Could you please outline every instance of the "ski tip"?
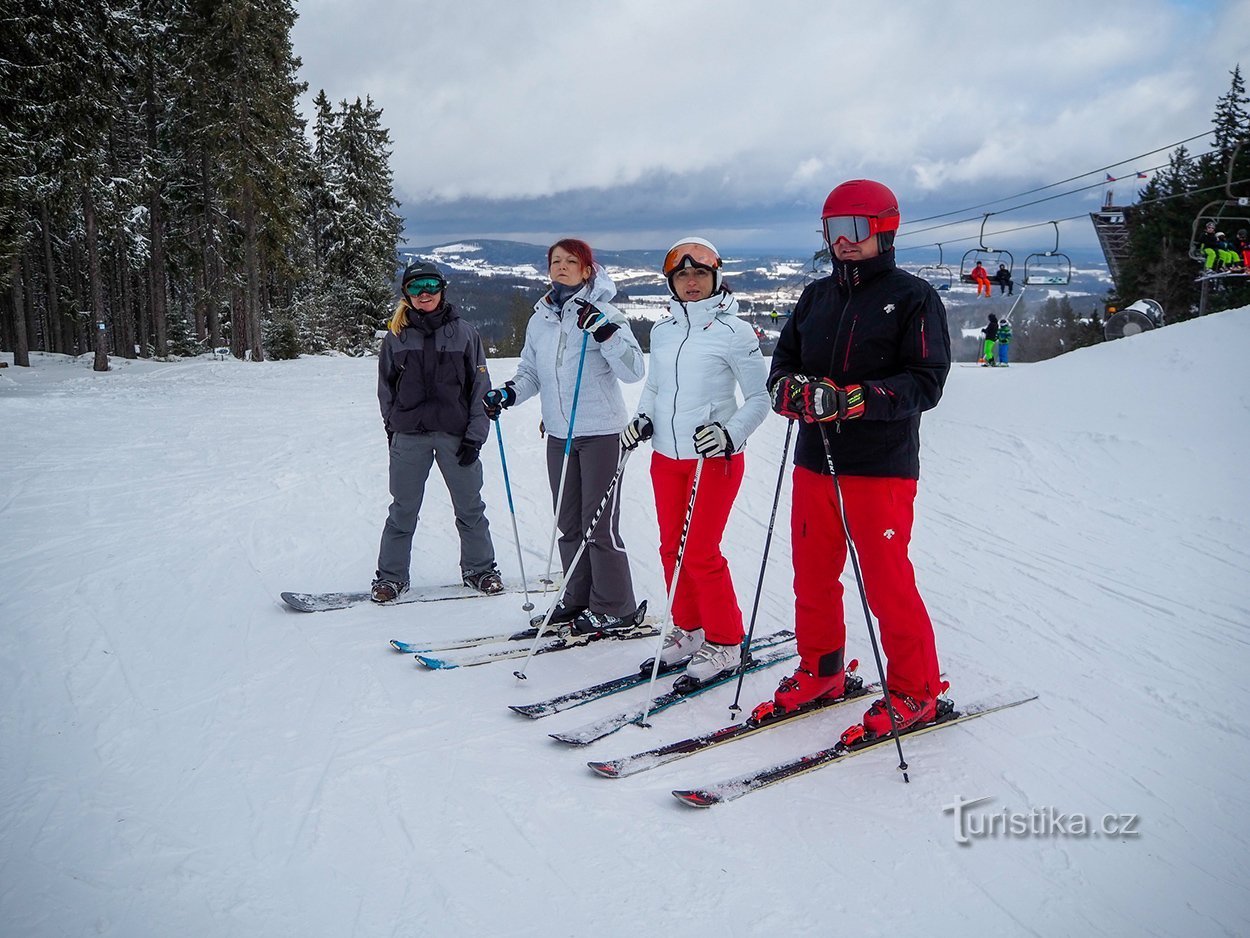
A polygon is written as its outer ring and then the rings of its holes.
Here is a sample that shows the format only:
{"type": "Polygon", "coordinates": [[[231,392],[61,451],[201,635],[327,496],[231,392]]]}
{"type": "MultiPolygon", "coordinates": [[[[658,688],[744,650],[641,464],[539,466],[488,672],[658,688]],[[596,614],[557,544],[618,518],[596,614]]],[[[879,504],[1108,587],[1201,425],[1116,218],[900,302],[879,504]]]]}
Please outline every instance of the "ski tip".
{"type": "Polygon", "coordinates": [[[415,649],[410,644],[397,640],[390,640],[389,645],[396,651],[402,653],[415,653],[415,649]]]}
{"type": "Polygon", "coordinates": [[[585,741],[577,738],[558,733],[549,733],[550,738],[562,743],[579,747],[587,745],[585,741]]]}
{"type": "Polygon", "coordinates": [[[418,654],[414,656],[419,664],[428,669],[436,670],[451,669],[458,667],[455,663],[442,659],[418,654]]]}
{"type": "Polygon", "coordinates": [[[710,792],[702,790],[675,790],[671,793],[682,803],[692,807],[709,807],[722,801],[719,797],[710,792]]]}
{"type": "Polygon", "coordinates": [[[281,592],[280,597],[286,608],[299,612],[306,613],[310,613],[315,611],[301,594],[290,592],[281,592]]]}
{"type": "Polygon", "coordinates": [[[591,761],[587,763],[589,768],[601,776],[609,778],[620,778],[619,768],[613,763],[609,762],[603,762],[591,761]]]}
{"type": "Polygon", "coordinates": [[[532,705],[509,705],[509,709],[518,714],[533,719],[537,719],[541,712],[540,710],[536,710],[532,705]]]}

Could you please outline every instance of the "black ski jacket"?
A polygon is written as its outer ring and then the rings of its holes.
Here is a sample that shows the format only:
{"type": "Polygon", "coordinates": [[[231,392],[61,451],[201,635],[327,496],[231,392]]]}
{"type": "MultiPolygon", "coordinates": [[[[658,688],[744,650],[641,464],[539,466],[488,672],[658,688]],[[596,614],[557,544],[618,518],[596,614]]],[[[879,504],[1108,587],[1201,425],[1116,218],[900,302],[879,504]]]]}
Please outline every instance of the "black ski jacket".
{"type": "Polygon", "coordinates": [[[865,391],[865,412],[861,418],[840,423],[800,424],[794,464],[825,475],[829,472],[819,429],[825,428],[836,472],[847,475],[917,479],[919,475],[919,430],[921,413],[937,405],[950,368],[951,350],[945,309],[934,289],[925,281],[897,268],[893,252],[855,264],[835,264],[834,275],[814,282],[805,289],[781,333],[773,358],[768,385],[786,373],[829,378],[839,385],[861,384],[865,391]]]}
{"type": "Polygon", "coordinates": [[[379,355],[378,395],[382,417],[388,432],[409,433],[442,432],[460,435],[465,441],[481,446],[488,436],[489,423],[482,404],[482,398],[491,386],[481,339],[475,328],[460,319],[453,305],[445,303],[439,311],[426,315],[409,311],[409,323],[397,336],[388,330],[379,355]]]}

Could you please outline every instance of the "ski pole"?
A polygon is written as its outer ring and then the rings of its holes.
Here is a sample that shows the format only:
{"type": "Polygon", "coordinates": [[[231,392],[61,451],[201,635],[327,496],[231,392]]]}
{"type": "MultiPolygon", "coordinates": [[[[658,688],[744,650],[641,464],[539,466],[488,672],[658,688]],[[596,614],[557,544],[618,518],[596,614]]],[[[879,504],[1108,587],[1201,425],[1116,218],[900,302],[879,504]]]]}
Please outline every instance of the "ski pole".
{"type": "Polygon", "coordinates": [[[546,574],[543,581],[545,594],[547,586],[555,584],[551,577],[552,562],[559,524],[559,520],[564,494],[566,476],[573,440],[573,432],[589,336],[587,332],[583,331],[578,367],[570,412],[569,423],[555,505],[555,513],[546,565],[546,574]]]}
{"type": "Polygon", "coordinates": [[[525,672],[530,661],[536,652],[543,636],[547,630],[551,617],[565,592],[569,577],[578,564],[590,541],[602,515],[613,496],[632,450],[625,450],[622,454],[616,470],[607,487],[606,491],[588,525],[578,548],[562,578],[554,600],[545,614],[529,651],[520,669],[513,673],[520,680],[527,680],[525,672]]]}
{"type": "Polygon", "coordinates": [[[908,767],[901,748],[897,717],[890,694],[872,615],[868,602],[856,550],[850,529],[838,475],[834,463],[825,425],[821,423],[819,427],[827,465],[830,472],[848,551],[852,564],[865,617],[891,727],[891,731],[900,759],[899,768],[905,782],[909,782],[908,767]]]}
{"type": "MultiPolygon", "coordinates": [[[[791,440],[795,420],[787,420],[787,427],[776,487],[764,545],[760,570],[748,628],[743,644],[742,657],[745,662],[751,645],[773,533],[791,440]]],[[[734,700],[729,709],[736,716],[741,710],[739,700],[745,676],[745,670],[740,673],[734,700]]]]}
{"type": "Polygon", "coordinates": [[[644,707],[639,725],[644,727],[648,726],[646,719],[650,711],[651,693],[658,676],[662,649],[668,633],[673,626],[672,615],[673,604],[680,574],[705,457],[700,456],[696,465],[673,572],[666,600],[666,607],[662,620],[656,652],[653,661],[651,676],[647,686],[647,703],[644,707]]]}
{"type": "Polygon", "coordinates": [[[525,600],[522,609],[527,612],[533,610],[534,605],[529,596],[528,583],[525,574],[522,549],[520,540],[514,503],[506,460],[504,443],[502,437],[502,427],[499,421],[495,421],[495,429],[497,437],[500,457],[516,546],[525,600]]]}

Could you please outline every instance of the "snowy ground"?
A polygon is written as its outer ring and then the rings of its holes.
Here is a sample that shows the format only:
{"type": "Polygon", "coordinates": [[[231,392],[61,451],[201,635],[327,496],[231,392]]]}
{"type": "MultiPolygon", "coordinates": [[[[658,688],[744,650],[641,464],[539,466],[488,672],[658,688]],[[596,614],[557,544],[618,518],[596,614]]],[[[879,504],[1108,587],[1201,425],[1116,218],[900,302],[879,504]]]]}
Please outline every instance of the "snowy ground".
{"type": "MultiPolygon", "coordinates": [[[[525,621],[516,596],[301,616],[279,606],[279,590],[361,588],[369,582],[386,505],[385,444],[375,406],[373,362],[330,357],[261,365],[228,362],[128,363],[95,375],[89,361],[34,355],[32,369],[0,369],[0,873],[0,935],[41,936],[695,935],[1237,935],[1250,933],[1247,719],[1239,708],[1250,651],[1250,378],[1250,310],[1239,310],[1075,353],[1048,363],[994,370],[955,366],[942,405],[928,417],[914,557],[957,701],[1016,686],[1041,693],[1039,701],[907,744],[912,784],[902,783],[891,751],[867,755],[701,813],[681,806],[667,794],[830,743],[860,709],[823,715],[625,780],[599,779],[583,765],[727,723],[730,687],[576,752],[546,738],[617,708],[620,697],[532,723],[505,709],[631,669],[650,649],[635,641],[534,659],[521,686],[506,665],[426,673],[385,641],[443,639],[525,621]],[[958,845],[948,803],[991,797],[968,814],[973,828],[1002,811],[1136,816],[1136,837],[984,836],[958,845]]],[[[750,442],[747,479],[725,541],[744,609],[751,606],[785,423],[771,417],[750,442]]],[[[534,402],[508,413],[504,425],[528,572],[541,568],[550,532],[534,402]]],[[[645,456],[628,468],[625,530],[641,595],[663,607],[645,456]]],[[[457,579],[450,511],[438,478],[432,479],[413,578],[432,585],[457,579]]],[[[768,570],[758,630],[789,625],[789,536],[783,519],[768,570]]],[[[518,567],[494,439],[484,452],[496,546],[506,576],[518,567]]],[[[852,606],[850,651],[872,666],[864,625],[852,606]]],[[[769,695],[780,667],[747,682],[747,706],[769,695]]],[[[492,363],[497,381],[510,376],[512,362],[492,363]]]]}

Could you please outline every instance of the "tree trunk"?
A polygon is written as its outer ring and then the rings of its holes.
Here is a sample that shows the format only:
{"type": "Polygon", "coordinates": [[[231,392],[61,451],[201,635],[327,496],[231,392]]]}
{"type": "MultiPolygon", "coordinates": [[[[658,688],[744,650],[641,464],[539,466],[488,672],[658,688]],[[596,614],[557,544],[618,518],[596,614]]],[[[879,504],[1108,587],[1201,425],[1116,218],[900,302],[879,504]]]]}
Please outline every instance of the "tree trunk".
{"type": "Polygon", "coordinates": [[[163,205],[159,192],[154,192],[151,200],[150,211],[151,224],[150,229],[151,242],[149,279],[150,287],[150,310],[155,342],[155,354],[162,359],[168,355],[167,325],[168,321],[168,299],[164,244],[163,240],[164,228],[163,205]]]}
{"type": "Polygon", "coordinates": [[[52,247],[50,216],[46,200],[41,200],[40,206],[48,317],[51,324],[53,349],[59,353],[69,353],[69,344],[66,335],[65,323],[59,308],[59,289],[52,247]]]}
{"type": "Polygon", "coordinates": [[[11,288],[13,307],[14,345],[14,365],[24,367],[30,367],[29,350],[26,326],[26,314],[20,256],[15,254],[11,262],[11,288]]]}
{"type": "Polygon", "coordinates": [[[42,320],[37,305],[34,257],[29,245],[22,255],[22,278],[25,294],[25,323],[28,347],[33,350],[48,351],[46,336],[46,325],[42,320]]]}
{"type": "Polygon", "coordinates": [[[259,362],[264,360],[261,330],[260,273],[259,269],[260,263],[256,230],[254,198],[250,182],[245,186],[244,201],[245,225],[245,251],[247,270],[247,281],[245,305],[247,320],[247,338],[252,361],[259,362]]]}
{"type": "Polygon", "coordinates": [[[209,345],[214,348],[221,346],[221,328],[219,312],[220,298],[219,290],[223,286],[213,224],[212,191],[207,152],[201,152],[201,171],[204,211],[204,274],[206,282],[205,303],[205,317],[209,345]]]}
{"type": "Polygon", "coordinates": [[[71,240],[71,261],[72,285],[74,300],[74,315],[75,355],[85,354],[90,345],[91,338],[89,331],[87,317],[83,315],[88,310],[83,296],[82,273],[82,254],[80,241],[76,237],[71,240]]]}
{"type": "Polygon", "coordinates": [[[98,235],[93,197],[88,184],[84,189],[83,201],[84,221],[89,273],[89,281],[94,338],[94,371],[109,371],[109,366],[105,317],[98,243],[98,235]]]}

